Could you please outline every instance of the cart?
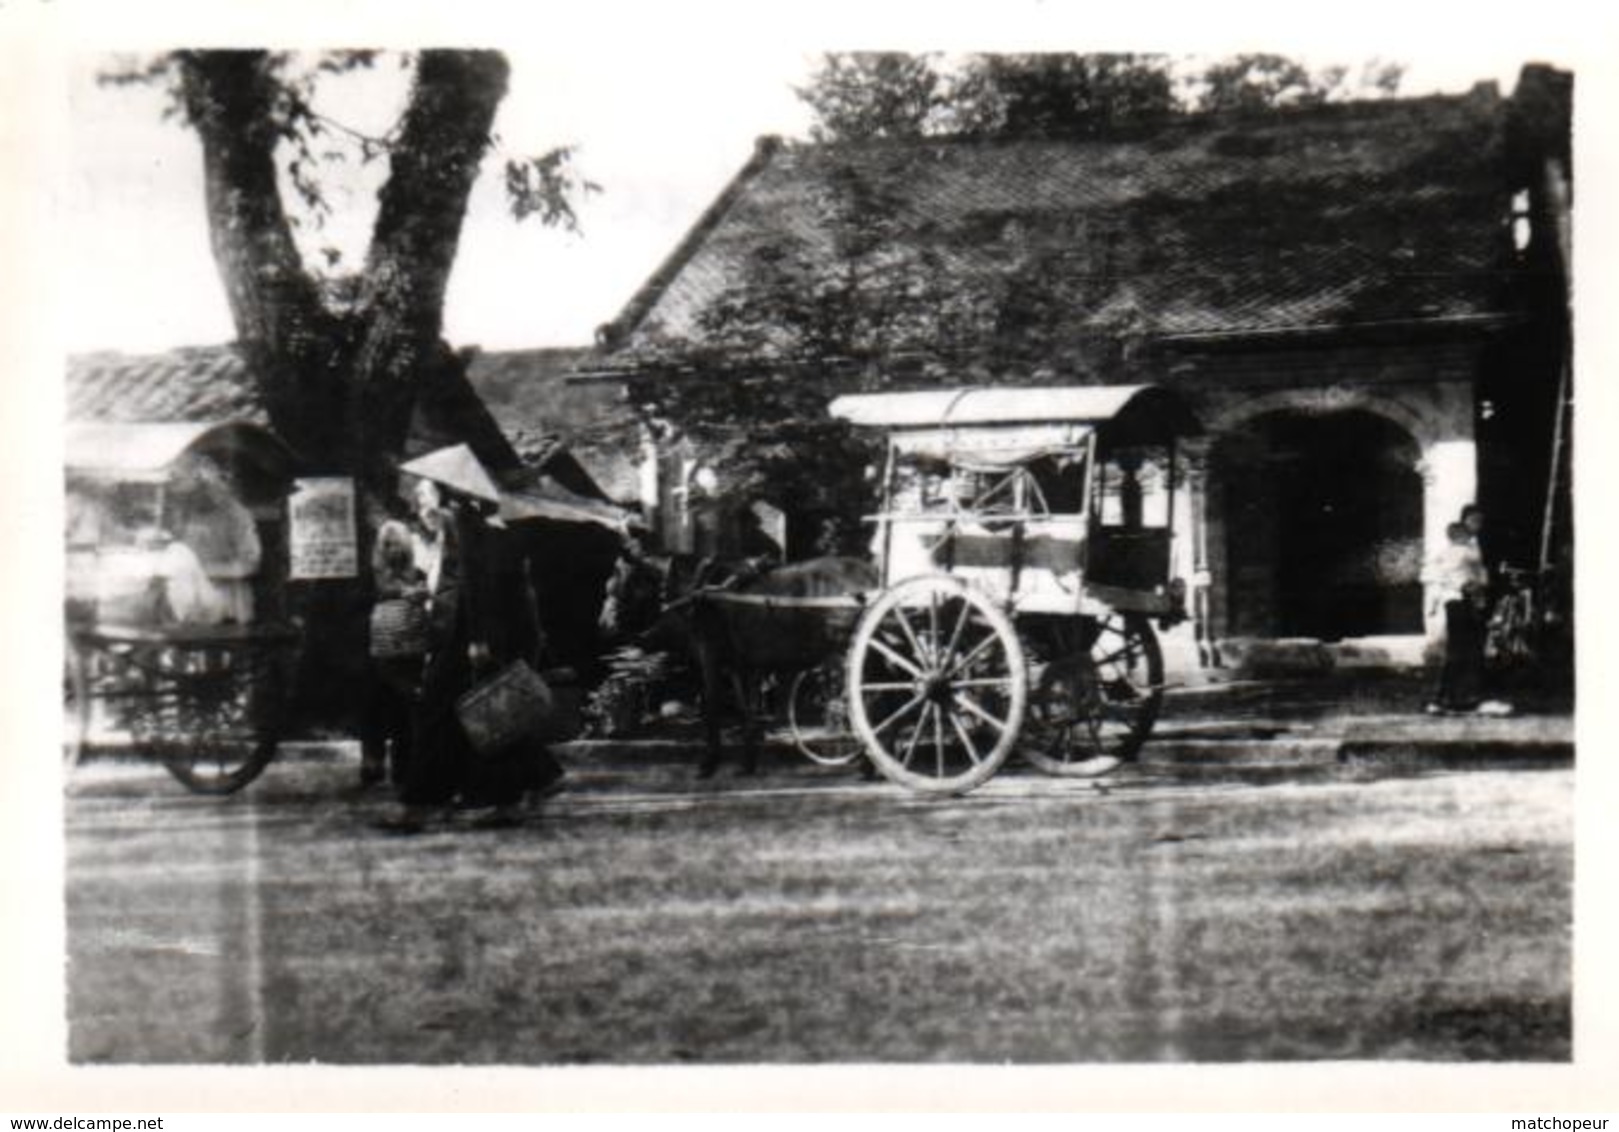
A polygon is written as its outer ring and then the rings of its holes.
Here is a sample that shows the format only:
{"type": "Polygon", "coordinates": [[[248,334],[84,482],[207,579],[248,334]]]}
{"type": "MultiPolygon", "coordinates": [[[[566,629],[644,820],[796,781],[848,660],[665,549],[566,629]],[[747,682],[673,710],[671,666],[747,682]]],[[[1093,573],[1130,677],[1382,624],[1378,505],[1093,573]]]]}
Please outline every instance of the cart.
{"type": "Polygon", "coordinates": [[[90,745],[107,745],[155,759],[192,792],[229,794],[252,782],[274,758],[281,732],[288,678],[300,636],[285,616],[284,583],[286,573],[283,504],[291,482],[292,455],[271,432],[251,422],[70,425],[67,438],[67,554],[64,751],[70,770],[90,745]]]}
{"type": "Polygon", "coordinates": [[[1154,725],[1163,697],[1163,658],[1153,623],[1168,627],[1185,618],[1184,586],[1171,570],[1174,503],[1180,480],[1176,441],[1199,430],[1180,398],[1162,387],[1141,385],[1018,389],[977,389],[845,396],[833,401],[832,415],[889,432],[880,511],[873,519],[881,583],[852,632],[843,672],[849,726],[872,762],[889,780],[922,792],[960,794],[988,781],[1016,749],[1042,772],[1075,776],[1099,775],[1134,757],[1154,725]]]}
{"type": "MultiPolygon", "coordinates": [[[[865,594],[831,594],[824,596],[797,596],[731,591],[717,586],[701,589],[686,599],[700,607],[726,637],[722,651],[731,658],[745,658],[748,671],[772,679],[778,695],[785,693],[785,722],[796,750],[822,766],[844,766],[860,756],[860,742],[849,726],[843,683],[843,655],[865,608],[865,594]]],[[[780,700],[756,688],[757,702],[749,710],[763,709],[765,699],[780,700]]]]}

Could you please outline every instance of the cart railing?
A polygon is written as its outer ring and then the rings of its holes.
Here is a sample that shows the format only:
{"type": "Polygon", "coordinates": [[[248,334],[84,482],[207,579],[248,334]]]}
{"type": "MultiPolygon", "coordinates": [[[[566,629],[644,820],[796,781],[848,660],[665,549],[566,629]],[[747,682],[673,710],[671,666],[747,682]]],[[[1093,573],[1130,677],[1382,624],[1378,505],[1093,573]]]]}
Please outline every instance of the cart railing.
{"type": "Polygon", "coordinates": [[[162,625],[108,624],[104,623],[70,626],[70,635],[77,641],[89,644],[122,644],[155,646],[286,646],[297,642],[299,635],[295,626],[282,623],[260,623],[244,624],[231,622],[222,624],[178,623],[162,625]]]}

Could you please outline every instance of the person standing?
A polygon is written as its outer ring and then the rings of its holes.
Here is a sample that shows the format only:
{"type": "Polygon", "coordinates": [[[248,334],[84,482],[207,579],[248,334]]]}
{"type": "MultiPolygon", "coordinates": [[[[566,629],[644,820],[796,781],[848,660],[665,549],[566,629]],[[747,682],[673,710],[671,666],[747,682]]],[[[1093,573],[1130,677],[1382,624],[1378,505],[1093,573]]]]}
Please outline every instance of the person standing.
{"type": "Polygon", "coordinates": [[[371,684],[361,730],[361,785],[370,787],[386,778],[398,785],[410,760],[411,715],[428,641],[428,591],[423,572],[418,568],[411,532],[405,523],[395,519],[384,522],[378,530],[372,557],[375,596],[370,627],[371,684]]]}
{"type": "Polygon", "coordinates": [[[602,641],[617,647],[628,643],[656,621],[662,610],[663,575],[645,550],[643,529],[631,528],[622,532],[619,551],[612,574],[607,581],[597,627],[602,641]]]}
{"type": "Polygon", "coordinates": [[[1445,618],[1445,642],[1444,657],[1435,698],[1427,705],[1429,713],[1471,712],[1481,704],[1483,686],[1485,631],[1484,611],[1488,579],[1478,548],[1466,524],[1454,521],[1446,529],[1447,543],[1436,558],[1431,576],[1434,589],[1432,601],[1445,618]]]}
{"type": "Polygon", "coordinates": [[[536,739],[499,753],[478,753],[471,745],[456,713],[457,700],[483,679],[517,658],[536,664],[541,640],[531,591],[517,592],[528,571],[512,569],[512,555],[490,523],[499,499],[498,490],[469,449],[461,445],[429,454],[401,469],[417,477],[416,506],[426,534],[423,549],[429,596],[428,648],[412,720],[412,748],[398,792],[404,810],[386,824],[407,833],[421,829],[433,812],[455,805],[481,811],[478,824],[505,825],[519,822],[524,795],[556,787],[564,773],[554,756],[536,739]]]}

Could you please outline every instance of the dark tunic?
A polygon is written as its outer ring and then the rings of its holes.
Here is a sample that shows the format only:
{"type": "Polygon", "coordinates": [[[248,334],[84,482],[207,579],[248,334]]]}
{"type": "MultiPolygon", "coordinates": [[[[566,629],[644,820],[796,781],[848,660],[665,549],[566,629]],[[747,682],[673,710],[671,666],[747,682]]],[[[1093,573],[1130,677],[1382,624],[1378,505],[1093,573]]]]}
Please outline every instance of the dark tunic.
{"type": "Polygon", "coordinates": [[[1444,608],[1446,623],[1446,646],[1436,699],[1440,707],[1454,711],[1470,711],[1476,708],[1483,697],[1485,676],[1485,647],[1486,623],[1479,603],[1469,598],[1446,601],[1444,608]]]}
{"type": "Polygon", "coordinates": [[[537,666],[542,642],[535,603],[523,560],[517,557],[500,531],[492,530],[474,510],[463,505],[454,507],[454,521],[448,526],[438,582],[433,594],[431,641],[413,721],[414,740],[409,769],[400,785],[400,799],[409,804],[444,804],[455,800],[474,807],[518,802],[527,790],[543,788],[562,776],[562,769],[543,743],[532,741],[494,755],[480,755],[468,743],[455,712],[456,700],[479,681],[513,660],[522,659],[537,666]],[[476,672],[468,654],[473,643],[485,644],[492,657],[486,670],[476,672]]]}

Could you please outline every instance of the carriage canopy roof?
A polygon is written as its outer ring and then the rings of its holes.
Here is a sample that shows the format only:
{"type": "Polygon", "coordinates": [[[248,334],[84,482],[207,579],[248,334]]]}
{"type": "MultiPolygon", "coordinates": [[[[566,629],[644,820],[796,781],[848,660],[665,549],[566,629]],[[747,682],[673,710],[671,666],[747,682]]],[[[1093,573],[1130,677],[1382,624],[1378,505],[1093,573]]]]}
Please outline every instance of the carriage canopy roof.
{"type": "Polygon", "coordinates": [[[277,435],[261,425],[241,420],[226,421],[129,423],[73,422],[66,429],[65,468],[71,474],[99,479],[131,481],[159,481],[167,478],[184,456],[195,454],[208,456],[230,463],[242,463],[275,477],[289,477],[296,462],[293,453],[277,435]]]}
{"type": "Polygon", "coordinates": [[[1157,385],[979,388],[853,395],[836,398],[829,407],[832,414],[854,424],[892,429],[896,448],[908,454],[1000,465],[1018,463],[1078,447],[1093,429],[1116,432],[1118,441],[1129,443],[1201,431],[1195,419],[1177,395],[1157,385]]]}
{"type": "Polygon", "coordinates": [[[902,429],[973,425],[1003,425],[1060,422],[1095,424],[1109,421],[1127,412],[1150,411],[1164,416],[1165,429],[1178,432],[1196,431],[1195,422],[1179,399],[1165,388],[1152,385],[1121,385],[1030,388],[973,388],[849,395],[833,400],[830,413],[854,424],[902,429]]]}

